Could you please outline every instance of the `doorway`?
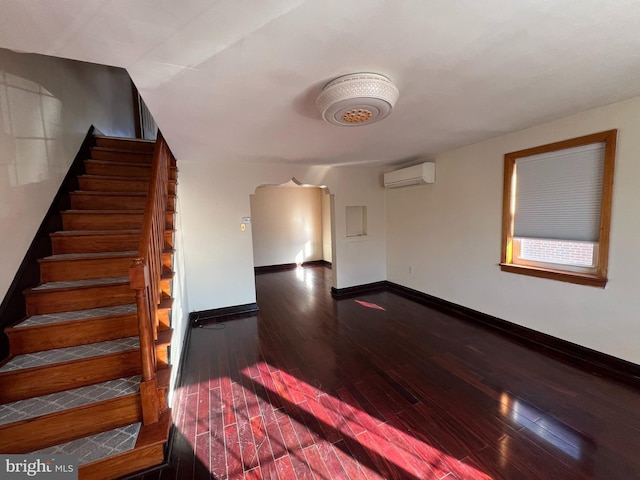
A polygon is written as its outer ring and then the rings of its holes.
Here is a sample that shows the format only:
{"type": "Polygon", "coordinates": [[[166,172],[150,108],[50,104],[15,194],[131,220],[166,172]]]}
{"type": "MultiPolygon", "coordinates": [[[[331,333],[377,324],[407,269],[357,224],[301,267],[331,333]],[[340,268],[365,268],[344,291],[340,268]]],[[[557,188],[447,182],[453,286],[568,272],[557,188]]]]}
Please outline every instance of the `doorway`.
{"type": "Polygon", "coordinates": [[[293,178],[289,182],[277,185],[263,185],[256,188],[255,193],[250,196],[250,201],[254,263],[255,269],[284,269],[311,263],[316,264],[322,263],[335,269],[334,197],[326,186],[307,185],[293,178]]]}

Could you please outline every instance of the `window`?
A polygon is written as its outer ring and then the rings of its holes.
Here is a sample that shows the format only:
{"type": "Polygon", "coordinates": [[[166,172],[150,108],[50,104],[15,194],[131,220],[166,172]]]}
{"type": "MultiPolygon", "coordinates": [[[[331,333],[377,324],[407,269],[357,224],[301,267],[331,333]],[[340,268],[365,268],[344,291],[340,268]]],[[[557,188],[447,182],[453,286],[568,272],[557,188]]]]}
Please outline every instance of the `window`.
{"type": "Polygon", "coordinates": [[[505,154],[501,270],[586,285],[605,287],[607,280],[607,266],[613,178],[617,129],[511,153],[505,154]]]}

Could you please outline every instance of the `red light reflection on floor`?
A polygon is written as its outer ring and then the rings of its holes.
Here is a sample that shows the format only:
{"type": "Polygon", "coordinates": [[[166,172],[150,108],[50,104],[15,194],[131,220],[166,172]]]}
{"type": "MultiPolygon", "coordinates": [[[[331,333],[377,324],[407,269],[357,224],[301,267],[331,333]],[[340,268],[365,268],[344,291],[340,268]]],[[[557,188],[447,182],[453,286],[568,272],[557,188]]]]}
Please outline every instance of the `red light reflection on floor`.
{"type": "Polygon", "coordinates": [[[364,301],[360,300],[355,300],[355,302],[365,307],[373,309],[385,311],[385,308],[378,305],[374,303],[364,301]]]}
{"type": "MultiPolygon", "coordinates": [[[[384,418],[368,415],[348,388],[337,388],[338,397],[332,396],[265,362],[260,362],[240,371],[240,384],[224,376],[209,392],[209,400],[194,411],[187,409],[185,423],[191,423],[191,428],[203,433],[207,432],[208,440],[197,436],[194,450],[198,459],[220,478],[253,478],[289,480],[316,479],[322,480],[345,479],[387,479],[391,478],[421,480],[442,478],[448,475],[461,480],[490,480],[489,476],[444,453],[420,438],[426,425],[412,425],[402,413],[385,412],[384,418]],[[208,415],[199,408],[207,409],[208,415]]],[[[366,385],[362,385],[362,394],[367,394],[366,385]]]]}

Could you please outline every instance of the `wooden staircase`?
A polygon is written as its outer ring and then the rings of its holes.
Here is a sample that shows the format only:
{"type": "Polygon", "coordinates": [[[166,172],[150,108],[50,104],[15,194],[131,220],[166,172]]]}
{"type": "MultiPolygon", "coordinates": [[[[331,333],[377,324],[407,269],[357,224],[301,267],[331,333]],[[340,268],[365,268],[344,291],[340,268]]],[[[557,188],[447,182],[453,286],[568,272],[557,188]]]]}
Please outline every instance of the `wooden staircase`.
{"type": "Polygon", "coordinates": [[[78,176],[78,190],[70,193],[71,209],[61,212],[63,229],[50,235],[53,255],[39,259],[41,283],[24,291],[27,315],[22,322],[5,330],[10,342],[11,356],[0,365],[0,453],[44,453],[77,455],[80,479],[112,479],[162,463],[171,420],[167,402],[170,373],[169,354],[172,333],[170,322],[176,175],[175,160],[160,135],[158,142],[97,136],[89,158],[85,162],[85,174],[78,176]]]}

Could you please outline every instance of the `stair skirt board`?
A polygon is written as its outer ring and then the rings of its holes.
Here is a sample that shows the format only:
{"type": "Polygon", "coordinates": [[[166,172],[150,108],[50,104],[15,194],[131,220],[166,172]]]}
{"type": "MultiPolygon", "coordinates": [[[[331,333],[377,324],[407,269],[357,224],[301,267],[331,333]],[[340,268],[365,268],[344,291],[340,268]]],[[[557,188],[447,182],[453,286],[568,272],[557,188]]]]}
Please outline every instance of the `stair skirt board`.
{"type": "Polygon", "coordinates": [[[172,332],[170,323],[174,220],[177,169],[172,158],[165,222],[164,245],[161,261],[164,269],[160,285],[163,295],[157,318],[160,324],[155,345],[160,422],[142,426],[141,362],[135,293],[129,285],[129,269],[138,251],[155,142],[95,136],[95,146],[90,148],[90,158],[84,157],[84,173],[74,170],[77,180],[68,192],[67,210],[59,211],[63,230],[50,233],[51,253],[42,255],[38,262],[41,283],[23,290],[27,316],[4,331],[9,340],[11,356],[0,363],[0,452],[74,455],[78,458],[80,479],[100,479],[120,477],[162,463],[172,415],[167,402],[171,366],[167,364],[172,332]]]}

